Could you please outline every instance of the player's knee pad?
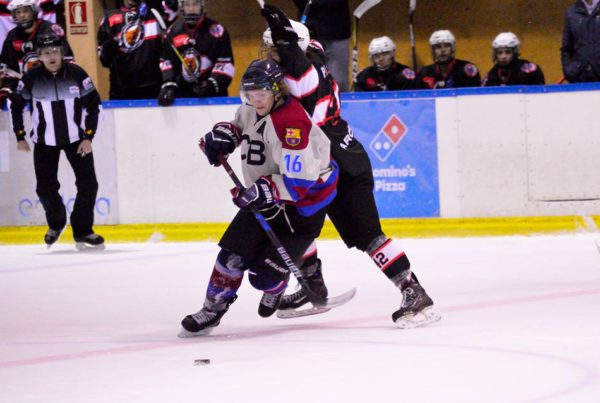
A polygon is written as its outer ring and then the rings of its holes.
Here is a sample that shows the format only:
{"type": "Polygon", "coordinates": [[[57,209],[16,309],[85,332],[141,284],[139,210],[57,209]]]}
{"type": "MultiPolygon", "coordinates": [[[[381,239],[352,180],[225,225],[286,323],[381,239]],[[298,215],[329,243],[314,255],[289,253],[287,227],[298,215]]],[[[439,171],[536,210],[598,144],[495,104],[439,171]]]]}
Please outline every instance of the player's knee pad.
{"type": "Polygon", "coordinates": [[[222,249],[218,255],[208,284],[206,296],[208,301],[213,304],[224,304],[234,299],[243,279],[243,262],[241,257],[229,251],[222,249]]]}
{"type": "Polygon", "coordinates": [[[215,265],[215,269],[219,272],[226,276],[238,278],[239,277],[243,277],[243,271],[245,270],[246,266],[241,256],[234,253],[225,249],[221,249],[217,257],[215,265]]]}
{"type": "Polygon", "coordinates": [[[406,276],[409,272],[410,268],[410,263],[405,253],[400,246],[399,242],[392,239],[388,239],[384,237],[379,237],[372,242],[372,246],[368,249],[368,253],[374,262],[384,273],[388,278],[392,279],[400,275],[406,276]]]}
{"type": "Polygon", "coordinates": [[[249,269],[249,280],[252,286],[257,289],[269,293],[277,293],[287,287],[287,283],[289,276],[288,270],[280,264],[268,258],[267,258],[258,262],[249,269]]]}

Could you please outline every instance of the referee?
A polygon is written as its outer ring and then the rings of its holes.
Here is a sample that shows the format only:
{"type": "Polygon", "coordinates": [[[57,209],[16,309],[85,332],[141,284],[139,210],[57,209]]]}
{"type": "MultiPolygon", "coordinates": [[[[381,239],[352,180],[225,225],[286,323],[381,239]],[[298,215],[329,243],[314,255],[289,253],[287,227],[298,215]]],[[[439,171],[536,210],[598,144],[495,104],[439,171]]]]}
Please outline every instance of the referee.
{"type": "Polygon", "coordinates": [[[97,129],[100,109],[100,97],[91,79],[82,68],[72,63],[63,63],[64,50],[63,43],[59,37],[52,33],[38,37],[37,49],[42,64],[25,73],[11,98],[11,109],[13,128],[17,138],[17,149],[21,151],[30,151],[30,147],[25,138],[23,115],[25,106],[29,103],[32,119],[32,129],[30,135],[34,145],[34,165],[37,184],[36,192],[44,208],[49,228],[43,240],[49,247],[57,241],[67,222],[65,206],[58,191],[60,187],[57,176],[60,153],[64,151],[76,177],[77,194],[70,219],[76,244],[79,250],[86,247],[104,248],[104,238],[93,231],[94,209],[98,186],[94,166],[92,150],[92,140],[97,129]]]}

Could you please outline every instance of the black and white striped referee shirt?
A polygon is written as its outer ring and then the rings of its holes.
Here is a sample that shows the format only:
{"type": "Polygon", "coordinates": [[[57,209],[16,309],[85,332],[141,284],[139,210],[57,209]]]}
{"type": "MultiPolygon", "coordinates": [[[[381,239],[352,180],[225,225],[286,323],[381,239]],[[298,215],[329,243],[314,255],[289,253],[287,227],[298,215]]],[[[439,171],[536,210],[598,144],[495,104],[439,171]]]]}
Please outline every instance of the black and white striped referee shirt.
{"type": "Polygon", "coordinates": [[[25,74],[19,83],[11,104],[11,112],[13,124],[13,128],[18,140],[23,138],[24,129],[23,112],[27,103],[31,106],[32,126],[31,138],[33,142],[50,146],[64,146],[82,139],[92,139],[97,129],[100,109],[100,97],[91,79],[83,69],[74,63],[65,63],[56,75],[49,72],[41,65],[32,69],[25,74]]]}

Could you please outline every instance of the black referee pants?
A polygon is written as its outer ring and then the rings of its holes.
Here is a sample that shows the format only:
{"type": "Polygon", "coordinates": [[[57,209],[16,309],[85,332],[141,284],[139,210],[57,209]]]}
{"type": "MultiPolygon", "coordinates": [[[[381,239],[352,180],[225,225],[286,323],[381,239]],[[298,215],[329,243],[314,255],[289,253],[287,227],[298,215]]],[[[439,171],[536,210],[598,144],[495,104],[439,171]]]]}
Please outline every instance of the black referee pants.
{"type": "Polygon", "coordinates": [[[64,150],[68,160],[74,172],[76,179],[77,194],[70,219],[74,237],[82,237],[93,233],[94,210],[98,187],[94,166],[93,153],[83,157],[76,152],[80,142],[78,141],[62,147],[34,144],[34,165],[37,184],[36,192],[45,211],[48,226],[54,230],[60,230],[66,226],[66,209],[62,199],[59,194],[60,184],[57,177],[59,159],[61,150],[64,150]]]}

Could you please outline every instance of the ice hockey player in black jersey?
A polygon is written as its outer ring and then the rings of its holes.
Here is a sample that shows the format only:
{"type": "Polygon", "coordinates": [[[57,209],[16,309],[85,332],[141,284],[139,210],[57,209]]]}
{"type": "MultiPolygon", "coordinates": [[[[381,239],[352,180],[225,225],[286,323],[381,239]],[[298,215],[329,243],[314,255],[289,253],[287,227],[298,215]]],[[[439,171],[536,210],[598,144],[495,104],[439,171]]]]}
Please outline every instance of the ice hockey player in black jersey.
{"type": "Polygon", "coordinates": [[[13,71],[11,75],[3,74],[3,83],[0,96],[13,93],[19,80],[14,73],[23,74],[41,64],[37,50],[37,42],[40,37],[50,34],[56,35],[60,40],[64,50],[62,59],[66,62],[73,61],[73,53],[66,39],[64,30],[58,25],[38,18],[38,9],[35,0],[14,0],[9,3],[8,8],[17,26],[9,31],[3,44],[0,62],[6,67],[5,71],[13,71]]]}
{"type": "Polygon", "coordinates": [[[385,36],[375,38],[370,42],[368,50],[369,56],[373,64],[360,72],[354,85],[356,91],[374,91],[405,90],[414,89],[416,85],[416,73],[409,67],[397,62],[395,59],[396,46],[390,37],[385,36]]]}
{"type": "Polygon", "coordinates": [[[103,66],[110,69],[110,83],[109,96],[110,100],[127,99],[156,99],[162,82],[159,65],[162,46],[161,29],[152,10],[146,3],[139,0],[123,0],[123,7],[107,11],[98,30],[97,38],[98,48],[98,55],[103,66]]]}
{"type": "Polygon", "coordinates": [[[520,58],[520,42],[517,36],[511,32],[505,32],[499,34],[492,43],[492,59],[495,64],[483,79],[483,86],[535,85],[541,85],[545,84],[544,74],[541,68],[536,64],[520,58]]]}
{"type": "Polygon", "coordinates": [[[175,98],[227,96],[229,87],[234,74],[234,62],[230,36],[225,27],[207,16],[204,9],[204,0],[180,0],[178,10],[180,17],[175,20],[167,32],[163,53],[160,65],[163,83],[158,98],[159,104],[163,106],[171,105],[175,98]]]}
{"type": "Polygon", "coordinates": [[[419,72],[417,79],[417,88],[426,89],[458,88],[465,87],[477,87],[481,86],[481,79],[479,71],[476,65],[467,61],[455,58],[456,46],[456,40],[453,34],[447,30],[435,31],[430,37],[429,42],[434,63],[423,67],[419,72]]]}
{"type": "MultiPolygon", "coordinates": [[[[367,253],[390,281],[401,290],[403,297],[400,308],[391,315],[393,320],[401,329],[426,325],[441,319],[433,308],[433,302],[410,269],[410,263],[398,242],[387,237],[382,230],[373,193],[374,182],[370,160],[363,146],[356,139],[347,123],[340,115],[341,110],[337,84],[327,69],[323,48],[316,41],[310,41],[308,29],[301,24],[289,20],[285,13],[273,6],[265,5],[261,12],[270,27],[263,35],[263,41],[271,56],[277,58],[285,69],[287,83],[292,95],[299,100],[315,122],[331,140],[331,152],[340,169],[337,196],[327,209],[327,213],[348,248],[355,247],[367,253]]],[[[320,261],[317,256],[316,244],[312,243],[303,256],[304,261],[300,269],[312,290],[323,297],[327,295],[327,289],[323,281],[320,261]]],[[[295,309],[307,303],[308,299],[304,290],[300,290],[284,297],[280,309],[295,309]]]]}

